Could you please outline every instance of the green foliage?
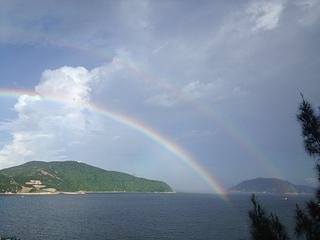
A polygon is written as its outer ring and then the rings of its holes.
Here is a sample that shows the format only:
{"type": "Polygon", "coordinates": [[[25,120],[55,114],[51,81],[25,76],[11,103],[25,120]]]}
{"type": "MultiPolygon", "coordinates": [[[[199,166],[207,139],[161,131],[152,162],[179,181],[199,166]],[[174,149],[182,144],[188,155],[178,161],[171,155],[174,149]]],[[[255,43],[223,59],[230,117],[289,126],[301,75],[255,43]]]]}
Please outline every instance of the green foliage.
{"type": "Polygon", "coordinates": [[[18,238],[14,237],[0,236],[0,240],[20,240],[18,238]]]}
{"type": "Polygon", "coordinates": [[[251,221],[251,229],[250,233],[253,240],[288,240],[289,238],[286,232],[286,230],[279,220],[278,216],[277,216],[273,214],[268,215],[261,205],[256,201],[255,195],[252,195],[252,199],[251,200],[253,205],[253,209],[249,212],[249,217],[251,221]]]}
{"type": "Polygon", "coordinates": [[[20,186],[24,186],[27,181],[34,180],[40,180],[48,188],[54,188],[58,191],[66,192],[85,191],[103,192],[108,191],[144,192],[172,192],[170,186],[163,182],[140,178],[124,173],[112,171],[108,171],[82,163],[73,161],[59,162],[48,162],[32,161],[34,162],[29,162],[22,165],[6,169],[0,171],[0,173],[9,176],[17,182],[20,186]]]}
{"type": "MultiPolygon", "coordinates": [[[[318,174],[318,180],[320,184],[320,181],[320,140],[320,115],[317,116],[310,103],[303,98],[302,95],[303,100],[299,108],[299,112],[297,116],[302,128],[302,135],[304,139],[304,143],[305,149],[310,156],[316,157],[318,161],[316,165],[316,169],[318,174]]],[[[307,202],[304,209],[297,205],[296,214],[296,224],[295,231],[298,236],[304,236],[306,240],[320,240],[320,187],[317,192],[315,200],[311,200],[307,202]]]]}
{"type": "MultiPolygon", "coordinates": [[[[316,168],[318,175],[318,180],[320,184],[320,114],[317,115],[309,102],[304,99],[302,94],[302,102],[299,107],[299,111],[297,115],[297,118],[301,125],[305,150],[309,155],[317,158],[316,168]]],[[[288,237],[283,226],[280,222],[277,216],[273,215],[267,216],[264,210],[256,201],[253,195],[252,201],[254,209],[249,212],[249,216],[252,223],[251,226],[251,235],[253,240],[276,239],[288,239],[288,237]]],[[[320,240],[320,187],[316,194],[315,200],[311,200],[307,202],[305,207],[303,208],[297,205],[296,210],[296,221],[295,232],[298,237],[303,237],[307,240],[320,240]]]]}
{"type": "Polygon", "coordinates": [[[302,128],[302,135],[304,139],[304,143],[306,151],[312,156],[320,157],[320,116],[316,116],[315,112],[310,103],[303,98],[303,100],[299,108],[299,112],[297,116],[302,128]]]}
{"type": "Polygon", "coordinates": [[[21,186],[11,177],[0,173],[0,192],[11,192],[15,193],[21,189],[21,186]]]}

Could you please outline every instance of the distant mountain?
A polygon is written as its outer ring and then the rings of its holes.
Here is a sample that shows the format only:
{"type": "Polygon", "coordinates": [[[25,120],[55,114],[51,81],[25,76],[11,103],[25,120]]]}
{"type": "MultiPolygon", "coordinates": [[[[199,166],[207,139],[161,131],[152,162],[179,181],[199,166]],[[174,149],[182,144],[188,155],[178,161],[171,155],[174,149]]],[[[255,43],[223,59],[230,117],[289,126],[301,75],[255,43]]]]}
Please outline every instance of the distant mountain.
{"type": "Polygon", "coordinates": [[[251,193],[281,193],[279,194],[288,193],[314,193],[314,188],[307,186],[296,185],[284,180],[279,179],[275,178],[257,178],[253,179],[244,181],[233,187],[228,191],[232,192],[251,193]]]}
{"type": "Polygon", "coordinates": [[[110,192],[114,191],[137,192],[172,192],[171,186],[163,182],[136,177],[122,172],[109,171],[82,163],[74,161],[65,161],[49,162],[33,161],[18,166],[0,170],[0,192],[3,193],[7,192],[18,193],[44,193],[67,192],[75,192],[80,191],[89,192],[110,192]]]}

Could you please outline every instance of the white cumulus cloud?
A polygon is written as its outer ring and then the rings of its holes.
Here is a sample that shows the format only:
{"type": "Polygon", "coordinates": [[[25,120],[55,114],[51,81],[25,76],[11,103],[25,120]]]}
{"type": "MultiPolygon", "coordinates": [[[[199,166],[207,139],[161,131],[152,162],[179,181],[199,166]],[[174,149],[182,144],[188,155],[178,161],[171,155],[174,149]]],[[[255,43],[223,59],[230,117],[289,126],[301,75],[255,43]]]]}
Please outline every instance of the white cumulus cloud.
{"type": "Polygon", "coordinates": [[[83,67],[77,67],[75,68],[66,66],[55,70],[47,70],[43,72],[42,77],[40,84],[35,87],[35,91],[41,95],[61,95],[66,96],[74,101],[81,102],[88,102],[90,94],[91,89],[89,83],[91,79],[91,76],[87,69],[83,67]]]}
{"type": "Polygon", "coordinates": [[[2,123],[2,128],[7,130],[11,133],[12,141],[4,145],[0,152],[0,165],[3,167],[32,160],[58,160],[65,157],[64,150],[74,143],[82,139],[85,134],[87,135],[95,124],[92,123],[93,119],[88,112],[78,107],[77,103],[86,103],[90,101],[90,96],[92,79],[92,72],[82,67],[64,67],[57,69],[44,71],[40,82],[35,88],[35,92],[40,95],[35,96],[23,95],[19,97],[14,109],[18,116],[16,120],[8,123],[2,123]],[[57,102],[49,100],[45,96],[55,96],[59,99],[67,99],[67,101],[57,102]]]}

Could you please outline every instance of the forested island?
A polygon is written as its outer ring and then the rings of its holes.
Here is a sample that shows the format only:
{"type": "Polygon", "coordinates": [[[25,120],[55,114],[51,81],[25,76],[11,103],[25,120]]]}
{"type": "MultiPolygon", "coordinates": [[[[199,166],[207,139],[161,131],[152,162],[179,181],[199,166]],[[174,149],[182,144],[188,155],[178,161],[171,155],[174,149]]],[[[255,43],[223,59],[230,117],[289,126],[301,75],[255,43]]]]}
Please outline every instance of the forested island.
{"type": "Polygon", "coordinates": [[[0,170],[0,193],[13,194],[46,194],[69,193],[106,192],[173,192],[172,188],[164,182],[136,177],[132,175],[120,172],[113,171],[109,171],[83,163],[75,161],[58,161],[52,162],[32,161],[21,165],[0,170]]]}

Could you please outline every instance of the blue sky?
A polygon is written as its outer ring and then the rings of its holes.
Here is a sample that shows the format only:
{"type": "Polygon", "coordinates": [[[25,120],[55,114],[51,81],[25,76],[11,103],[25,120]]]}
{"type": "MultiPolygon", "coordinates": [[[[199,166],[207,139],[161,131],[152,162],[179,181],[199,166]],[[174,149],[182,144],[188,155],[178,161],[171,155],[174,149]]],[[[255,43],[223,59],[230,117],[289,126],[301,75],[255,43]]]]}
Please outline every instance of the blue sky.
{"type": "MultiPolygon", "coordinates": [[[[230,1],[159,1],[32,1],[0,1],[0,88],[27,89],[43,94],[63,94],[82,103],[93,102],[133,118],[157,131],[187,151],[224,187],[228,187],[242,180],[255,177],[280,177],[302,185],[312,182],[314,177],[313,162],[304,152],[298,124],[295,117],[300,99],[299,91],[316,106],[320,106],[319,54],[320,24],[320,4],[317,0],[230,1]]],[[[0,97],[0,168],[6,167],[32,160],[42,160],[47,161],[73,159],[108,169],[124,171],[143,177],[165,180],[177,190],[190,191],[210,191],[206,183],[186,165],[160,145],[151,141],[141,133],[91,112],[47,101],[23,96],[19,98],[0,97]]]]}

